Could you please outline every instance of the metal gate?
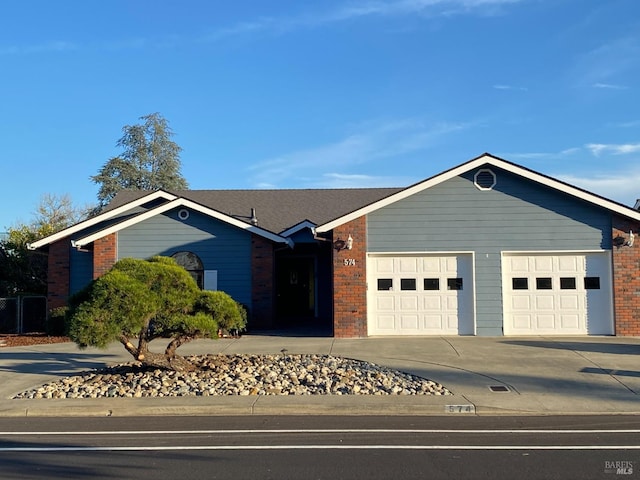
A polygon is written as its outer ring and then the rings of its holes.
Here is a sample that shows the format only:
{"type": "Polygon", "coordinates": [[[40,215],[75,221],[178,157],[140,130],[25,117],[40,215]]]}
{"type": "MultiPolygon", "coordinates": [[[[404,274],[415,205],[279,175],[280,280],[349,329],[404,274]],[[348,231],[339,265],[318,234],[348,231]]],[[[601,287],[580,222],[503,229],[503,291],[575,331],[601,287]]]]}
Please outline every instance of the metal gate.
{"type": "Polygon", "coordinates": [[[47,315],[47,298],[44,296],[22,296],[11,298],[0,298],[0,333],[9,334],[14,334],[44,332],[46,331],[47,315]]]}
{"type": "Polygon", "coordinates": [[[0,333],[14,334],[19,333],[19,298],[0,298],[0,333]]]}

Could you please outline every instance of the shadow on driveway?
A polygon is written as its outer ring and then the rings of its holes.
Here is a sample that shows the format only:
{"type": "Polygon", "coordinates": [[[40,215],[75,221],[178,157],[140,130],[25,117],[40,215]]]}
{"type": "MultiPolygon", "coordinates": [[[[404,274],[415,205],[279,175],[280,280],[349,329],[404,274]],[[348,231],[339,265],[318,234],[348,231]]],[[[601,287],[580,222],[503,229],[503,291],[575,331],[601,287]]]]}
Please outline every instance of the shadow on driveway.
{"type": "Polygon", "coordinates": [[[612,341],[608,342],[588,341],[558,340],[551,341],[539,340],[505,340],[500,342],[509,345],[566,350],[572,350],[586,352],[610,354],[623,355],[640,355],[640,344],[628,343],[619,343],[612,341]]]}
{"type": "Polygon", "coordinates": [[[601,368],[590,367],[586,367],[580,370],[581,373],[586,373],[605,374],[613,376],[626,376],[640,378],[640,372],[636,371],[628,370],[613,369],[601,368]]]}
{"type": "Polygon", "coordinates": [[[105,367],[111,357],[118,358],[117,356],[106,354],[95,354],[79,352],[77,353],[57,353],[41,351],[35,351],[31,352],[4,352],[0,353],[0,372],[7,372],[21,374],[70,375],[76,374],[79,371],[105,367]]]}

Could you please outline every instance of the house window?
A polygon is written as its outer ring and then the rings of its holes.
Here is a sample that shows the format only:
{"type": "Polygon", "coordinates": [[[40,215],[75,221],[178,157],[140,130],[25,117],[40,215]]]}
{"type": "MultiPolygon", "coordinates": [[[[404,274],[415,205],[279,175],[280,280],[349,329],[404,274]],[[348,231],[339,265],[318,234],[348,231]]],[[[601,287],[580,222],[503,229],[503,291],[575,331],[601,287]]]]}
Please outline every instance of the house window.
{"type": "Polygon", "coordinates": [[[447,279],[447,289],[450,290],[462,290],[463,288],[463,279],[461,278],[451,278],[447,279]]]}
{"type": "Polygon", "coordinates": [[[392,279],[378,279],[377,282],[377,290],[380,291],[387,291],[392,290],[392,287],[393,283],[392,279]]]}
{"type": "Polygon", "coordinates": [[[401,290],[416,290],[416,279],[410,278],[408,279],[401,279],[401,290]]]}
{"type": "Polygon", "coordinates": [[[552,278],[548,277],[540,277],[536,278],[536,288],[539,290],[551,290],[552,288],[552,278]]]}
{"type": "Polygon", "coordinates": [[[439,278],[425,278],[424,281],[424,289],[425,291],[430,290],[439,290],[440,288],[439,284],[440,286],[439,278]]]}
{"type": "Polygon", "coordinates": [[[181,251],[172,255],[172,257],[177,263],[188,271],[197,283],[198,287],[202,289],[204,286],[204,270],[203,265],[199,257],[194,253],[186,251],[181,251]]]}
{"type": "Polygon", "coordinates": [[[512,289],[515,290],[527,290],[528,288],[528,278],[524,277],[514,277],[516,278],[512,278],[512,289]]]}
{"type": "Polygon", "coordinates": [[[572,277],[561,277],[560,280],[560,288],[563,290],[575,290],[576,288],[576,278],[572,277]]]}

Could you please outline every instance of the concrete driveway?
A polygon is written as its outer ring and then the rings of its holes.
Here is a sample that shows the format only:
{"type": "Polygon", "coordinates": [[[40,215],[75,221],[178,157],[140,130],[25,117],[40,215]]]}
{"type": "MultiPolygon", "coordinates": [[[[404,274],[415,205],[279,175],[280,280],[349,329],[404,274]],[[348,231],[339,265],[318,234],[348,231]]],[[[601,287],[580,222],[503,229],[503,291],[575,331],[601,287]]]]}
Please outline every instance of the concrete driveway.
{"type": "Polygon", "coordinates": [[[80,350],[72,343],[0,349],[0,397],[5,399],[0,407],[0,415],[109,415],[186,413],[197,414],[439,414],[619,414],[640,413],[640,337],[378,337],[355,339],[307,336],[297,337],[274,333],[244,336],[238,339],[198,340],[180,348],[181,354],[224,353],[278,354],[284,349],[290,354],[301,353],[329,354],[368,361],[437,381],[452,390],[453,396],[314,396],[296,397],[290,396],[232,397],[133,399],[8,400],[16,393],[81,371],[132,360],[120,344],[114,344],[105,350],[90,349],[80,350]]]}

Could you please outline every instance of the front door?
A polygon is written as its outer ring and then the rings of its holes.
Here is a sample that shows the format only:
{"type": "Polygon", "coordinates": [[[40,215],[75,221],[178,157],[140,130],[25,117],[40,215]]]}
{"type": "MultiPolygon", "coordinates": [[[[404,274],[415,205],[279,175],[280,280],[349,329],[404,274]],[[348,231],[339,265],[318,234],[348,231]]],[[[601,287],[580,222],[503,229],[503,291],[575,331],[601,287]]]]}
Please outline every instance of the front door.
{"type": "Polygon", "coordinates": [[[310,257],[293,257],[291,258],[282,258],[279,262],[277,270],[277,313],[279,318],[283,320],[298,320],[311,318],[315,317],[315,277],[314,258],[310,257]]]}

